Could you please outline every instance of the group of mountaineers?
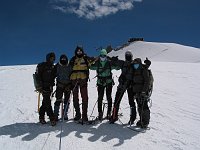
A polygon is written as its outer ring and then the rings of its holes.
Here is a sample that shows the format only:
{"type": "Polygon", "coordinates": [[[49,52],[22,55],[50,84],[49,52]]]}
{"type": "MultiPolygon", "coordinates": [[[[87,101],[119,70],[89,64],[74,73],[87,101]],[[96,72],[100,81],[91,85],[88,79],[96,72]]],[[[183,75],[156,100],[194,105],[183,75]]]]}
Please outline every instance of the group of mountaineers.
{"type": "Polygon", "coordinates": [[[118,119],[118,112],[120,107],[120,103],[126,90],[127,90],[130,109],[130,119],[127,124],[134,124],[138,112],[140,118],[136,125],[142,128],[147,128],[150,120],[150,110],[148,105],[148,101],[151,93],[152,87],[149,86],[151,77],[148,69],[151,64],[151,60],[146,59],[143,64],[140,58],[133,59],[133,54],[129,51],[125,51],[125,60],[121,60],[116,57],[109,57],[106,50],[102,49],[98,57],[88,57],[81,46],[77,46],[73,57],[69,60],[65,54],[61,55],[58,63],[54,66],[55,57],[55,53],[51,52],[46,55],[46,61],[38,64],[34,76],[36,92],[37,91],[42,94],[43,97],[42,104],[39,110],[39,122],[42,124],[46,124],[45,117],[46,112],[48,116],[52,126],[55,126],[58,120],[59,120],[60,104],[64,104],[61,111],[64,120],[68,120],[68,111],[71,94],[73,95],[73,104],[75,111],[74,121],[85,123],[88,122],[88,92],[89,70],[96,70],[98,99],[97,98],[98,114],[97,120],[101,121],[105,119],[109,120],[110,123],[115,123],[118,119]],[[112,97],[112,89],[114,85],[112,74],[112,69],[118,70],[122,70],[118,82],[119,82],[115,96],[114,103],[112,97]],[[103,117],[102,103],[105,91],[106,95],[107,103],[107,113],[105,118],[103,117]],[[56,100],[54,104],[54,109],[52,109],[51,98],[55,84],[56,82],[56,89],[55,94],[56,100]],[[82,99],[82,105],[79,104],[79,91],[82,99]]]}

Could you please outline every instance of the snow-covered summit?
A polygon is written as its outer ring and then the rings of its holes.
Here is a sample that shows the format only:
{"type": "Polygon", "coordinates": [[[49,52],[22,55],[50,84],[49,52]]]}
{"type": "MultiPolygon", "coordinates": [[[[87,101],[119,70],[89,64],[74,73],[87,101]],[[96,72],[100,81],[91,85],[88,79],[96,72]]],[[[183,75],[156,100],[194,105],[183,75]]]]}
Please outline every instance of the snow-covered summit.
{"type": "Polygon", "coordinates": [[[132,43],[128,46],[119,50],[116,51],[112,51],[108,54],[111,56],[119,56],[120,59],[124,59],[124,55],[126,51],[131,51],[133,54],[134,58],[141,57],[139,58],[145,59],[147,56],[150,60],[154,61],[171,62],[186,62],[195,63],[200,62],[200,49],[196,48],[173,43],[163,43],[149,42],[137,41],[139,42],[134,42],[132,43]]]}

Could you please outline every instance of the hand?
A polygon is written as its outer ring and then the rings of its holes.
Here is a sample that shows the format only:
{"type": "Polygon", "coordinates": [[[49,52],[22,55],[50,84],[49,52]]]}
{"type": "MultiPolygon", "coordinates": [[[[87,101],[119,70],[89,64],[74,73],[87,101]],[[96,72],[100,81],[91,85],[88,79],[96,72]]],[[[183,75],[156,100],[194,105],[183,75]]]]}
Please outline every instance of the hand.
{"type": "Polygon", "coordinates": [[[145,59],[144,63],[149,66],[151,65],[151,61],[147,59],[149,58],[146,57],[146,61],[145,59]]]}

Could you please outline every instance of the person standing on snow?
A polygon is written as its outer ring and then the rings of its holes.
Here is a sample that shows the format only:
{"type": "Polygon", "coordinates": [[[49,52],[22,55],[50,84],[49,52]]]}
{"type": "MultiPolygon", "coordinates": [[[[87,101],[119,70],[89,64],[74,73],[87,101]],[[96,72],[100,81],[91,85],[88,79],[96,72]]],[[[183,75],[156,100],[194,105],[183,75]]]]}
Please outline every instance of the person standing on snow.
{"type": "Polygon", "coordinates": [[[89,71],[89,67],[92,62],[94,59],[87,56],[86,55],[84,52],[83,48],[79,46],[77,46],[75,50],[75,54],[70,61],[70,65],[72,66],[72,72],[70,77],[71,83],[72,81],[73,95],[73,102],[76,114],[75,115],[74,121],[77,121],[81,119],[81,116],[79,100],[79,88],[80,90],[80,91],[82,99],[82,120],[83,122],[87,122],[88,120],[87,112],[88,108],[88,87],[89,71]]]}
{"type": "Polygon", "coordinates": [[[112,88],[114,84],[114,82],[112,78],[112,72],[110,72],[114,69],[118,70],[120,69],[119,67],[115,67],[112,63],[110,59],[107,55],[107,51],[104,49],[103,48],[100,52],[100,55],[98,60],[93,64],[90,67],[91,70],[96,70],[97,74],[97,82],[98,100],[98,119],[101,120],[102,120],[103,116],[102,108],[102,104],[104,93],[105,88],[106,90],[106,95],[108,103],[108,107],[107,114],[106,118],[109,119],[111,115],[112,105],[112,88]]]}
{"type": "MultiPolygon", "coordinates": [[[[134,58],[133,65],[134,70],[133,73],[133,83],[132,81],[133,87],[133,91],[135,98],[136,96],[136,100],[138,107],[138,111],[140,118],[140,120],[135,124],[138,126],[142,128],[147,128],[150,120],[150,110],[148,104],[148,96],[149,84],[150,78],[149,73],[147,68],[149,67],[143,65],[141,60],[140,58],[136,58],[135,60],[134,58]]],[[[150,61],[148,61],[149,66],[150,65],[150,61]]],[[[146,59],[145,61],[147,61],[146,59]]]]}
{"type": "Polygon", "coordinates": [[[133,74],[133,70],[132,66],[133,62],[133,56],[131,52],[130,51],[126,51],[125,56],[125,61],[121,60],[120,59],[119,61],[117,57],[112,57],[112,58],[115,62],[121,69],[121,71],[122,71],[118,81],[119,81],[119,86],[118,84],[117,91],[115,97],[114,105],[112,115],[110,119],[110,123],[113,123],[118,120],[118,114],[120,103],[125,92],[127,89],[129,103],[130,107],[130,118],[129,123],[132,124],[133,124],[136,118],[136,109],[133,92],[132,86],[133,74]]]}
{"type": "Polygon", "coordinates": [[[65,54],[61,54],[59,62],[56,65],[57,74],[56,72],[57,79],[56,90],[56,100],[54,104],[54,113],[56,121],[58,121],[59,111],[60,107],[60,103],[64,101],[64,109],[62,110],[63,114],[64,120],[68,120],[68,115],[67,115],[69,104],[70,103],[69,100],[71,92],[71,80],[70,82],[71,67],[72,66],[68,65],[68,59],[66,55],[65,54]],[[63,93],[64,95],[64,100],[63,97],[63,93]]]}
{"type": "Polygon", "coordinates": [[[43,99],[42,104],[39,111],[39,120],[41,124],[46,124],[45,117],[45,112],[46,112],[50,119],[51,125],[55,127],[56,123],[54,115],[51,104],[51,94],[53,90],[53,86],[55,85],[54,79],[55,81],[56,74],[56,70],[54,65],[55,57],[55,53],[51,52],[46,55],[46,62],[43,62],[37,65],[36,71],[35,76],[36,74],[36,81],[38,85],[37,89],[36,90],[41,93],[42,93],[43,99]]]}

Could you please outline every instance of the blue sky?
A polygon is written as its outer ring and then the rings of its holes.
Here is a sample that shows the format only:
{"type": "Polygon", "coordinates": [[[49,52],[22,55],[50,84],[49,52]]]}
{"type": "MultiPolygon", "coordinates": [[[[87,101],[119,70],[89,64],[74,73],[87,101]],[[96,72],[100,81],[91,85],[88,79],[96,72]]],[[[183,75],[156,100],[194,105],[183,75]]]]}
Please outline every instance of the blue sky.
{"type": "Polygon", "coordinates": [[[82,45],[88,55],[98,55],[98,53],[95,49],[99,47],[105,47],[110,44],[115,47],[126,42],[131,37],[143,37],[145,41],[158,42],[171,42],[200,48],[199,38],[200,40],[200,8],[199,10],[200,0],[109,0],[81,0],[18,0],[1,0],[0,5],[0,53],[0,65],[11,65],[32,64],[36,64],[44,60],[47,53],[51,51],[55,52],[57,56],[57,60],[62,53],[67,54],[69,58],[73,55],[76,45],[82,45]]]}

